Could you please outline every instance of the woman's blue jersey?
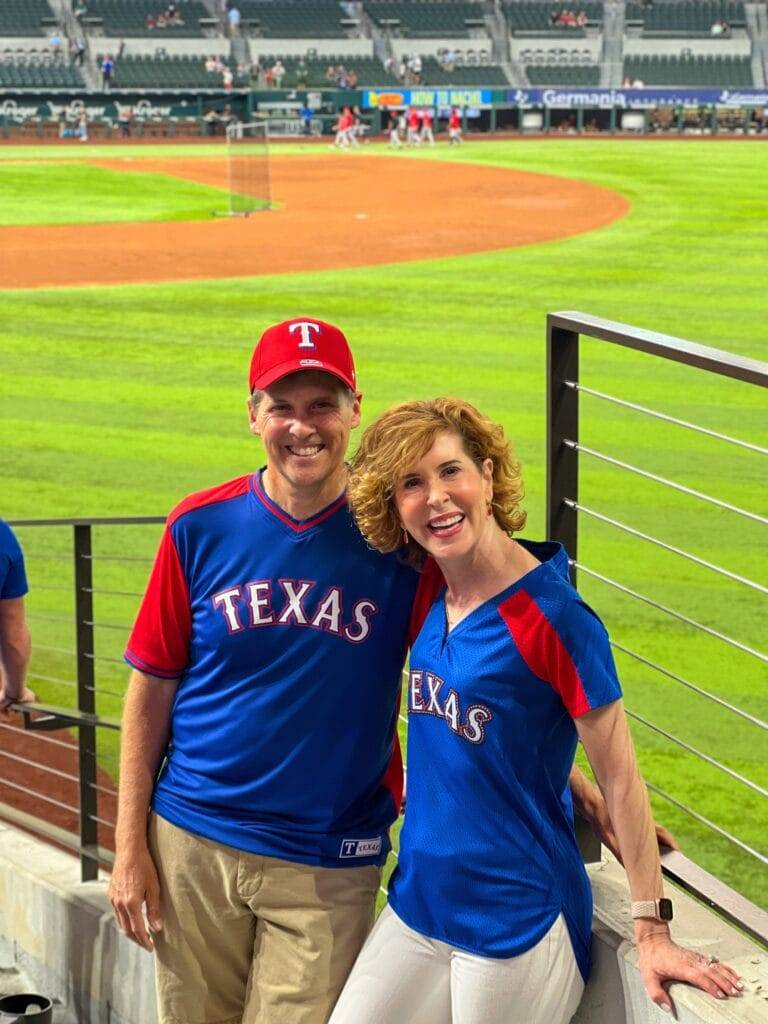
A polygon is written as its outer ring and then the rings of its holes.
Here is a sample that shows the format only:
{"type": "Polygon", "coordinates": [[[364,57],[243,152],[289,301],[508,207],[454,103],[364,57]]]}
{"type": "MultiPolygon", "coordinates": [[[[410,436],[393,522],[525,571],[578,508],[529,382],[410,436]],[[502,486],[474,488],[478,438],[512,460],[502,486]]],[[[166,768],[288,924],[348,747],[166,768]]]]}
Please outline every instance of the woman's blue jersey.
{"type": "Polygon", "coordinates": [[[588,975],[592,902],[589,882],[575,840],[568,780],[577,742],[574,718],[621,696],[605,628],[567,580],[568,560],[561,545],[520,542],[542,563],[447,631],[443,590],[429,612],[411,652],[408,699],[408,797],[398,865],[390,883],[390,902],[397,915],[415,931],[485,957],[511,958],[531,948],[545,935],[562,910],[582,975],[588,975]]]}
{"type": "Polygon", "coordinates": [[[344,495],[310,520],[296,522],[268,498],[256,474],[185,499],[170,515],[148,587],[126,651],[127,662],[150,675],[179,679],[172,715],[172,735],[168,757],[154,792],[153,807],[162,817],[187,830],[243,850],[304,863],[332,867],[383,863],[389,849],[388,828],[400,809],[401,769],[396,733],[397,708],[416,573],[391,556],[382,556],[369,549],[352,520],[344,495]]]}

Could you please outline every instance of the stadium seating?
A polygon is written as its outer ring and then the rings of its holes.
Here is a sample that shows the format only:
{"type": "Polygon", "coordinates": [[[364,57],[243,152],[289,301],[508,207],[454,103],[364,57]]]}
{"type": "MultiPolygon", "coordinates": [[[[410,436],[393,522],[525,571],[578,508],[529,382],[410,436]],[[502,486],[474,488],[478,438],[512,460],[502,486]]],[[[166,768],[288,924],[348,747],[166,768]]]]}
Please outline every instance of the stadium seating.
{"type": "Polygon", "coordinates": [[[710,37],[712,25],[718,21],[725,21],[732,27],[741,27],[745,25],[744,3],[739,0],[659,0],[650,6],[636,2],[626,3],[626,19],[629,26],[641,24],[644,36],[657,38],[685,36],[692,37],[710,37]]]}
{"type": "Polygon", "coordinates": [[[558,65],[526,65],[526,72],[531,86],[598,87],[600,79],[600,69],[598,65],[558,65]]]}
{"type": "Polygon", "coordinates": [[[516,36],[546,35],[575,38],[584,37],[584,29],[571,27],[552,26],[551,19],[553,13],[565,7],[577,13],[584,12],[590,24],[603,24],[603,3],[598,0],[587,0],[571,3],[557,0],[505,0],[504,8],[512,34],[516,36]]]}
{"type": "MultiPolygon", "coordinates": [[[[341,54],[331,54],[320,57],[304,57],[308,86],[314,88],[335,88],[335,83],[326,77],[326,72],[330,66],[336,67],[342,65],[348,70],[354,70],[358,76],[358,87],[383,86],[397,86],[401,84],[396,76],[386,72],[380,61],[375,58],[341,54]]],[[[282,83],[283,88],[293,88],[298,84],[297,73],[300,58],[294,55],[288,56],[279,55],[287,71],[282,83]]],[[[259,61],[264,69],[273,65],[278,54],[259,55],[259,61]]]]}
{"type": "Polygon", "coordinates": [[[471,28],[485,29],[482,5],[464,0],[400,0],[364,0],[364,10],[378,25],[388,28],[398,35],[410,37],[435,37],[440,38],[467,37],[471,28]]]}
{"type": "Polygon", "coordinates": [[[749,57],[691,55],[677,57],[654,55],[650,56],[627,56],[624,61],[624,75],[633,80],[641,80],[645,85],[717,87],[751,87],[753,83],[751,71],[751,62],[749,57]]]}
{"type": "Polygon", "coordinates": [[[341,22],[348,17],[338,0],[240,0],[238,5],[244,25],[251,35],[276,38],[328,38],[339,37],[345,34],[341,22]]]}
{"type": "Polygon", "coordinates": [[[163,0],[88,0],[87,14],[83,16],[83,21],[86,26],[99,25],[107,36],[127,37],[150,36],[159,40],[171,37],[193,37],[203,35],[198,19],[210,19],[210,13],[200,0],[177,0],[176,4],[183,23],[182,25],[168,25],[162,28],[147,28],[147,18],[155,18],[164,11],[167,5],[163,0]]]}
{"type": "Polygon", "coordinates": [[[73,65],[60,60],[38,59],[32,55],[24,59],[0,60],[0,87],[27,88],[69,88],[82,89],[85,84],[79,70],[73,65]]]}
{"type": "MultiPolygon", "coordinates": [[[[205,67],[206,55],[192,56],[172,56],[158,57],[125,55],[116,64],[112,82],[113,88],[192,88],[222,90],[222,73],[206,72],[205,67]]],[[[234,85],[243,86],[248,85],[248,75],[235,75],[234,85]]],[[[97,58],[99,62],[104,58],[100,53],[97,58]]]]}
{"type": "Polygon", "coordinates": [[[422,62],[422,84],[431,87],[458,86],[508,86],[509,83],[501,67],[489,64],[456,64],[452,71],[445,70],[435,57],[423,57],[422,62]]]}
{"type": "Polygon", "coordinates": [[[41,24],[41,19],[46,19],[50,22],[55,21],[55,16],[53,11],[46,0],[1,0],[0,5],[0,37],[39,35],[44,28],[41,24]]]}

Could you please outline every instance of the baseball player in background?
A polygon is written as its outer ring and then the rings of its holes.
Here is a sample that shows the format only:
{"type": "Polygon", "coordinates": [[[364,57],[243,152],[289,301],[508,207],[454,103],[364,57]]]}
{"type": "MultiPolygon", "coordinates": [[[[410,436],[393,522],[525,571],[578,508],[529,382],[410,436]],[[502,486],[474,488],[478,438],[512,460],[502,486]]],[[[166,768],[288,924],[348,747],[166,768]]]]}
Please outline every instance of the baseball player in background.
{"type": "Polygon", "coordinates": [[[420,116],[418,110],[413,107],[409,107],[407,115],[407,132],[406,141],[408,146],[415,146],[420,144],[421,140],[419,132],[420,122],[420,116]]]}
{"type": "MultiPolygon", "coordinates": [[[[345,456],[351,432],[360,422],[361,399],[352,354],[340,329],[310,317],[286,321],[265,330],[252,356],[249,379],[248,425],[267,450],[264,468],[184,499],[170,514],[126,652],[132,672],[124,711],[115,863],[109,893],[120,926],[131,939],[155,953],[160,1024],[325,1024],[373,920],[381,869],[390,849],[389,828],[401,808],[402,770],[396,728],[401,676],[419,575],[397,554],[382,556],[367,546],[347,510],[345,456]]],[[[604,838],[611,841],[601,796],[582,775],[573,776],[574,796],[604,838]]]]}
{"type": "Polygon", "coordinates": [[[460,144],[462,141],[462,119],[460,110],[454,106],[450,112],[448,121],[449,139],[449,144],[460,144]]]}
{"type": "Polygon", "coordinates": [[[433,113],[431,109],[425,108],[421,113],[421,118],[420,141],[425,144],[434,145],[435,141],[432,127],[433,123],[433,113]]]}

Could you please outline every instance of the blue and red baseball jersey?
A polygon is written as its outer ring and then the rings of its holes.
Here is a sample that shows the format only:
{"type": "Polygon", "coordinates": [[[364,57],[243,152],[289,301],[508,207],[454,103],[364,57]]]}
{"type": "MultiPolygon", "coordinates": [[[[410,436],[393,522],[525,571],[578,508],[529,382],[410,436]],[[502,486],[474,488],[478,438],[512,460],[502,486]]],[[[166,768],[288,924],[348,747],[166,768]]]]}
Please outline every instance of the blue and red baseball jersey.
{"type": "Polygon", "coordinates": [[[447,631],[443,588],[426,617],[411,652],[408,694],[408,799],[397,867],[390,882],[389,900],[395,912],[408,926],[427,936],[483,956],[504,958],[518,955],[533,947],[563,912],[582,975],[588,977],[592,904],[590,885],[575,840],[568,780],[577,742],[574,718],[619,698],[621,694],[605,627],[567,580],[567,554],[559,544],[520,542],[542,563],[447,631]]]}
{"type": "Polygon", "coordinates": [[[371,551],[354,524],[344,496],[307,521],[295,521],[269,499],[256,473],[189,497],[170,514],[148,587],[126,650],[126,660],[136,668],[154,676],[180,679],[173,709],[171,745],[152,800],[156,813],[184,829],[240,849],[299,862],[332,867],[383,863],[389,849],[388,828],[400,809],[402,772],[396,725],[402,670],[417,574],[396,558],[371,551]]]}
{"type": "Polygon", "coordinates": [[[0,520],[0,599],[15,599],[23,596],[28,592],[28,588],[23,555],[19,542],[11,529],[4,520],[0,520]]]}

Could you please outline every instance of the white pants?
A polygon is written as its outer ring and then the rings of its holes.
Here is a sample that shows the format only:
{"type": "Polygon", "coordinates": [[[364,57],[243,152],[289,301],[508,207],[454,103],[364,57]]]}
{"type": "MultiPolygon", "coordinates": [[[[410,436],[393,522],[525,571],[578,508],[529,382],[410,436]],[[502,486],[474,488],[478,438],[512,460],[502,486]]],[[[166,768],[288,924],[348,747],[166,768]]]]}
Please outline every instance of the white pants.
{"type": "Polygon", "coordinates": [[[481,957],[425,937],[407,927],[387,905],[363,947],[328,1024],[568,1024],[579,1005],[584,987],[562,914],[550,930],[536,946],[520,956],[507,959],[481,957]]]}

